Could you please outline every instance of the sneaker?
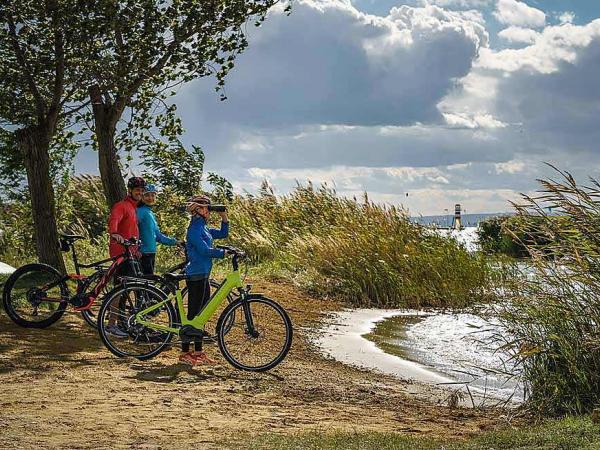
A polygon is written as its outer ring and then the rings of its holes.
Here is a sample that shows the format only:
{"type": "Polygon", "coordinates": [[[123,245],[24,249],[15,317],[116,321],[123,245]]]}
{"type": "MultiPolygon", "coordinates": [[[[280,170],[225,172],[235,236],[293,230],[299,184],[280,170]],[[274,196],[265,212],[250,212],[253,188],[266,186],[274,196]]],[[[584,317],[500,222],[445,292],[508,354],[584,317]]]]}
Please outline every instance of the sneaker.
{"type": "Polygon", "coordinates": [[[109,325],[106,329],[107,334],[119,338],[124,338],[129,337],[129,334],[121,329],[116,325],[109,325]]]}
{"type": "Polygon", "coordinates": [[[179,361],[190,365],[193,366],[197,364],[196,360],[193,355],[192,352],[185,352],[187,353],[182,353],[179,357],[179,361]]]}
{"type": "Polygon", "coordinates": [[[206,355],[206,353],[202,352],[194,352],[192,355],[193,359],[195,360],[197,364],[201,364],[212,365],[216,364],[216,361],[213,360],[206,355]]]}

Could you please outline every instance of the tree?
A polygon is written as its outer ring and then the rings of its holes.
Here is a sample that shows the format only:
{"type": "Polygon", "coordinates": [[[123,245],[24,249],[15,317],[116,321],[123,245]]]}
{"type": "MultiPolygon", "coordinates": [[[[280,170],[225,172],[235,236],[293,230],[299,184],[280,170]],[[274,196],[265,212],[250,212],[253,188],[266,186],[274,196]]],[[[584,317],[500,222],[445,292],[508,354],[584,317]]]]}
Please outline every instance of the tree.
{"type": "Polygon", "coordinates": [[[77,87],[81,82],[81,64],[77,63],[80,54],[81,32],[84,28],[79,12],[82,7],[74,2],[55,0],[38,1],[23,0],[3,2],[0,7],[0,121],[3,159],[15,167],[24,167],[31,201],[37,253],[39,259],[64,271],[64,265],[59,249],[55,210],[55,201],[51,171],[51,150],[71,137],[70,133],[62,133],[63,126],[70,115],[78,109],[73,106],[79,93],[77,87]]]}
{"type": "Polygon", "coordinates": [[[162,102],[172,93],[173,86],[201,77],[215,75],[217,82],[216,89],[224,100],[223,87],[227,73],[233,68],[235,59],[248,45],[243,26],[251,19],[257,24],[264,21],[267,11],[280,0],[103,0],[97,2],[89,26],[89,47],[93,49],[89,57],[92,66],[89,96],[92,104],[96,142],[99,155],[99,169],[109,205],[113,204],[125,195],[125,190],[116,143],[119,123],[127,108],[131,108],[129,119],[141,118],[142,122],[150,116],[156,101],[162,102]]]}

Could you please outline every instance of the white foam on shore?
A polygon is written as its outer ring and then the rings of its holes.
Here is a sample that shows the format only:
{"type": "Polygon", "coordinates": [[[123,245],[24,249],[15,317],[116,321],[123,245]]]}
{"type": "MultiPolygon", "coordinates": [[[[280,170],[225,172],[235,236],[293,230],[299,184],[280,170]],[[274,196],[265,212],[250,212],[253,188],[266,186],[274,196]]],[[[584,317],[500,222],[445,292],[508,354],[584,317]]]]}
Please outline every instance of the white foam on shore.
{"type": "Polygon", "coordinates": [[[9,274],[13,273],[16,269],[9,265],[4,263],[0,262],[0,274],[9,274]]]}
{"type": "Polygon", "coordinates": [[[363,337],[374,329],[376,323],[388,318],[403,315],[416,316],[429,314],[413,310],[353,309],[355,310],[344,310],[335,314],[326,322],[324,327],[315,339],[315,343],[325,355],[343,363],[357,367],[373,370],[396,376],[402,378],[437,384],[454,382],[455,381],[435,372],[420,364],[384,352],[373,342],[363,337]]]}

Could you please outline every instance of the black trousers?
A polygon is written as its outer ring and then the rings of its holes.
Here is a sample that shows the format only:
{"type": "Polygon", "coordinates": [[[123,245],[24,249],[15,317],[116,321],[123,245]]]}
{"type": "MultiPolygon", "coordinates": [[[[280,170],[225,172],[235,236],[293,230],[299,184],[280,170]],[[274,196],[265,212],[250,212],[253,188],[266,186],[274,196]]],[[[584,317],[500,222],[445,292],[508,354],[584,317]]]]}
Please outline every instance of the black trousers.
{"type": "Polygon", "coordinates": [[[136,269],[134,266],[135,262],[131,261],[124,261],[123,263],[116,267],[113,280],[113,283],[116,287],[120,283],[119,278],[122,277],[132,277],[136,276],[136,269]]]}
{"type": "Polygon", "coordinates": [[[144,253],[141,257],[140,261],[142,272],[145,275],[154,275],[155,259],[156,254],[154,253],[144,253]]]}
{"type": "MultiPolygon", "coordinates": [[[[208,275],[207,277],[197,278],[193,277],[185,281],[188,289],[188,308],[187,319],[192,320],[205,306],[210,298],[210,285],[208,275]]],[[[202,338],[194,338],[194,346],[196,351],[202,351],[202,338]]],[[[187,353],[190,349],[190,342],[184,338],[182,341],[182,351],[187,353]]]]}

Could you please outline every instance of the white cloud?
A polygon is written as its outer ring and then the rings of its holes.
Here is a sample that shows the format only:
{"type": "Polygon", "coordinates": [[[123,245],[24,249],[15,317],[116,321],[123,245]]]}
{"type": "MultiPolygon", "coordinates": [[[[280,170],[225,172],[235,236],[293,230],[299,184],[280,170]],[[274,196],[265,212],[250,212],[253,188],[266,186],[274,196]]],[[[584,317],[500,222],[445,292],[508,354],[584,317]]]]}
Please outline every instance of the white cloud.
{"type": "Polygon", "coordinates": [[[419,2],[422,6],[431,5],[436,5],[445,8],[457,8],[461,9],[482,8],[486,7],[492,4],[495,0],[420,0],[419,2]]]}
{"type": "Polygon", "coordinates": [[[179,107],[197,120],[205,120],[207,126],[215,121],[260,128],[283,128],[300,125],[405,125],[417,123],[440,123],[444,120],[435,105],[455,87],[455,81],[468,73],[480,49],[488,45],[488,35],[481,23],[472,19],[474,15],[459,11],[447,11],[436,6],[417,8],[402,6],[392,9],[387,17],[365,14],[355,9],[350,3],[336,0],[298,0],[290,17],[275,11],[251,37],[249,49],[239,59],[236,67],[227,80],[226,93],[230,100],[219,103],[208,80],[201,80],[183,88],[179,107]]]}
{"type": "Polygon", "coordinates": [[[524,161],[510,160],[512,161],[503,162],[494,164],[494,167],[497,174],[504,174],[502,173],[514,174],[523,172],[526,168],[526,164],[524,161]]]}
{"type": "Polygon", "coordinates": [[[527,69],[542,73],[551,73],[557,71],[563,63],[574,63],[580,50],[589,46],[592,42],[600,37],[600,18],[584,26],[579,26],[568,24],[557,26],[547,26],[538,36],[534,44],[520,49],[508,49],[500,51],[495,51],[485,48],[481,50],[480,57],[474,66],[478,68],[490,69],[511,72],[527,69]]]}
{"type": "Polygon", "coordinates": [[[498,21],[504,24],[525,27],[543,27],[545,24],[545,13],[538,9],[529,6],[523,2],[515,0],[498,0],[494,14],[498,21]]]}
{"type": "Polygon", "coordinates": [[[510,43],[518,43],[531,44],[535,42],[540,33],[539,33],[532,29],[525,28],[513,26],[508,27],[508,28],[501,30],[498,34],[499,37],[506,41],[510,43]]]}
{"type": "Polygon", "coordinates": [[[572,23],[574,21],[575,17],[575,13],[570,11],[566,11],[559,14],[558,17],[559,22],[562,24],[572,23]]]}
{"type": "MultiPolygon", "coordinates": [[[[346,196],[368,191],[374,200],[406,203],[413,213],[431,213],[460,201],[471,211],[507,210],[506,199],[535,187],[534,179],[545,174],[541,161],[549,161],[584,176],[599,168],[589,162],[598,157],[600,92],[593,88],[600,77],[600,20],[581,27],[569,24],[524,32],[537,37],[523,48],[494,51],[487,47],[487,35],[476,15],[469,19],[465,11],[449,12],[435,6],[394,8],[386,18],[360,13],[349,2],[302,0],[289,18],[274,14],[250,41],[250,49],[239,61],[227,84],[228,101],[220,104],[211,92],[212,83],[185,88],[179,105],[186,125],[193,126],[187,141],[202,144],[206,152],[207,170],[217,170],[232,180],[237,188],[255,189],[266,176],[283,193],[294,187],[296,179],[333,183],[346,196]]],[[[508,26],[503,38],[516,40],[514,26],[508,26]]]]}
{"type": "Polygon", "coordinates": [[[503,128],[508,125],[498,120],[489,114],[478,114],[470,116],[464,113],[443,113],[445,120],[450,127],[459,128],[475,129],[484,128],[503,128]]]}

